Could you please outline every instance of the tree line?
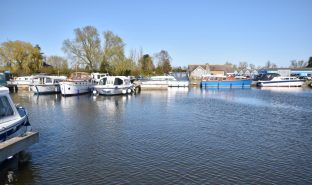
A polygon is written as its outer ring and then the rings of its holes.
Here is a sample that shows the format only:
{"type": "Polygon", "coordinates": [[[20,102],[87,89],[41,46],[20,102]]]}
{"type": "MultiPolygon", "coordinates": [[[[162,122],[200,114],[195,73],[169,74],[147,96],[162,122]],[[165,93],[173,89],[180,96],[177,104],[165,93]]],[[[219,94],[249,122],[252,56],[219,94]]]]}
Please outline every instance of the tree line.
{"type": "Polygon", "coordinates": [[[122,38],[110,31],[104,31],[103,34],[102,39],[97,29],[92,26],[84,26],[86,27],[74,29],[74,38],[64,40],[62,49],[67,56],[67,58],[55,55],[47,57],[41,51],[39,45],[34,46],[30,43],[22,41],[9,41],[1,43],[0,52],[0,65],[3,70],[10,70],[13,74],[20,75],[27,75],[35,73],[62,74],[68,74],[73,71],[99,72],[108,73],[112,75],[132,75],[136,76],[140,75],[167,74],[172,70],[171,62],[172,60],[167,50],[162,50],[153,56],[149,54],[144,54],[142,49],[138,50],[134,49],[130,51],[129,56],[126,56],[125,51],[125,44],[122,38]]]}
{"type": "MultiPolygon", "coordinates": [[[[154,55],[144,54],[142,49],[137,50],[135,49],[130,50],[129,55],[125,54],[125,44],[122,38],[110,31],[104,31],[101,36],[96,28],[92,26],[87,26],[74,29],[74,37],[71,39],[65,39],[63,43],[62,49],[68,58],[54,55],[46,57],[42,51],[39,45],[32,45],[31,43],[22,41],[9,41],[1,43],[0,50],[0,70],[9,70],[16,75],[27,75],[37,73],[60,74],[68,74],[76,70],[90,72],[103,72],[113,75],[131,75],[135,76],[142,75],[147,76],[157,74],[167,74],[172,71],[181,72],[187,69],[180,67],[172,68],[171,63],[172,59],[167,50],[162,50],[154,55]]],[[[272,62],[268,61],[263,67],[240,61],[238,65],[227,62],[226,64],[231,65],[236,70],[250,69],[255,70],[263,68],[277,68],[278,66],[272,62]]],[[[312,67],[312,57],[307,61],[302,61],[292,60],[289,67],[294,68],[312,67]]]]}

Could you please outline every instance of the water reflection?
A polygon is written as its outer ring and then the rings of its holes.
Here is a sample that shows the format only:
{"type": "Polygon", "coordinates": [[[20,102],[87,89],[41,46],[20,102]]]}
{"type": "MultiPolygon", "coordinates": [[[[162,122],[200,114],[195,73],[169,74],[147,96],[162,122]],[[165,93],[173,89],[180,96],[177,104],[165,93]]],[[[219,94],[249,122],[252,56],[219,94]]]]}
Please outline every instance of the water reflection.
{"type": "Polygon", "coordinates": [[[33,180],[34,176],[31,162],[31,153],[29,153],[25,151],[23,151],[9,159],[6,160],[1,163],[0,164],[0,184],[12,185],[17,183],[17,182],[21,181],[25,183],[31,183],[33,180]]]}
{"type": "Polygon", "coordinates": [[[28,149],[32,152],[33,160],[24,167],[20,166],[11,168],[1,175],[4,179],[0,183],[9,181],[13,176],[13,184],[309,184],[312,178],[311,141],[312,130],[310,118],[312,103],[312,89],[296,93],[289,93],[254,88],[248,89],[204,89],[192,88],[171,88],[166,91],[144,91],[140,94],[124,96],[100,96],[84,95],[77,97],[60,97],[53,95],[36,97],[28,94],[13,94],[14,103],[18,101],[32,113],[30,119],[34,129],[40,132],[40,142],[28,149]]]}
{"type": "Polygon", "coordinates": [[[116,117],[118,115],[122,114],[126,105],[127,101],[131,101],[132,95],[125,95],[123,96],[97,96],[92,98],[92,99],[96,106],[98,111],[97,112],[97,113],[102,114],[106,114],[112,117],[116,117]]]}
{"type": "Polygon", "coordinates": [[[290,93],[297,93],[301,92],[306,91],[306,89],[301,87],[260,87],[262,88],[257,88],[265,91],[279,92],[290,93]]]}

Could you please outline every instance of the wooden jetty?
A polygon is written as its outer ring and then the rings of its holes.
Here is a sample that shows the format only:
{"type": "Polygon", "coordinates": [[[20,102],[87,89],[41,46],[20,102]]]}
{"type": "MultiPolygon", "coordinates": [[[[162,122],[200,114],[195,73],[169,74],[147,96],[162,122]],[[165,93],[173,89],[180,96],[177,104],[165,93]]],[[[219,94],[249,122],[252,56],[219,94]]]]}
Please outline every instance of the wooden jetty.
{"type": "Polygon", "coordinates": [[[23,136],[15,137],[0,143],[0,162],[1,162],[18,153],[24,150],[30,146],[38,142],[39,140],[39,133],[37,132],[28,132],[23,136]]]}

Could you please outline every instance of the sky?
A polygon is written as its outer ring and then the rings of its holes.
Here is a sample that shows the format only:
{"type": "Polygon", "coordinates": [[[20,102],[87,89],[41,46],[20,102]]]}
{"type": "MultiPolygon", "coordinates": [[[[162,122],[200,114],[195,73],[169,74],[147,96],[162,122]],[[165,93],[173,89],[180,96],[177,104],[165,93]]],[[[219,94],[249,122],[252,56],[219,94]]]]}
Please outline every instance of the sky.
{"type": "Polygon", "coordinates": [[[39,45],[46,56],[57,55],[67,57],[62,50],[63,40],[68,39],[74,39],[74,28],[82,28],[89,25],[97,28],[103,41],[103,32],[109,30],[121,37],[126,45],[126,55],[132,49],[138,50],[142,48],[145,54],[153,55],[162,50],[168,51],[172,59],[172,66],[186,66],[190,64],[217,64],[247,62],[263,67],[268,60],[280,67],[288,67],[291,60],[303,60],[307,61],[312,54],[312,0],[306,0],[65,0],[0,0],[0,43],[19,40],[39,45]]]}

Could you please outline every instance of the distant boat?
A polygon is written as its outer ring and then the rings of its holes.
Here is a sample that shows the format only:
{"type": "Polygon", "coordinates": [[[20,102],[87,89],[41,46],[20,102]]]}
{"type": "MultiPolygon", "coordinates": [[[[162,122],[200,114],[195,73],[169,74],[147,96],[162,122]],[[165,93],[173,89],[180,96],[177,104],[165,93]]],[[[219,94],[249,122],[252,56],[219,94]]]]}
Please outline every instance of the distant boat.
{"type": "Polygon", "coordinates": [[[140,84],[142,88],[153,89],[162,89],[170,87],[187,87],[189,86],[189,82],[187,81],[177,81],[175,77],[171,76],[152,76],[152,77],[145,79],[140,80],[141,82],[140,84]]]}
{"type": "Polygon", "coordinates": [[[93,94],[108,95],[114,95],[129,94],[133,92],[134,90],[134,85],[130,82],[130,78],[125,76],[106,76],[102,78],[101,78],[98,84],[94,86],[93,94]]]}
{"type": "Polygon", "coordinates": [[[76,73],[72,73],[70,77],[65,81],[60,82],[61,94],[64,96],[73,95],[77,95],[86,93],[90,93],[92,88],[94,84],[95,86],[95,82],[93,82],[91,77],[90,74],[83,72],[74,72],[76,73]]]}
{"type": "Polygon", "coordinates": [[[22,85],[30,85],[30,84],[32,81],[33,76],[19,76],[21,77],[17,77],[13,80],[13,84],[16,84],[17,86],[22,85]]]}
{"type": "Polygon", "coordinates": [[[236,78],[232,76],[216,75],[204,75],[200,83],[200,87],[205,88],[250,88],[252,81],[253,80],[242,78],[236,78]]]}
{"type": "Polygon", "coordinates": [[[66,80],[66,76],[53,76],[43,75],[40,75],[32,77],[32,82],[30,83],[30,87],[32,91],[36,94],[40,94],[55,93],[60,93],[61,91],[60,86],[60,82],[66,80]]]}
{"type": "Polygon", "coordinates": [[[27,111],[23,107],[19,106],[15,106],[9,94],[9,89],[5,87],[0,86],[0,142],[10,139],[17,136],[21,136],[31,129],[28,118],[27,111]]]}
{"type": "Polygon", "coordinates": [[[299,79],[299,78],[292,76],[281,76],[278,74],[266,74],[268,75],[263,75],[262,78],[258,78],[258,80],[256,83],[257,86],[262,87],[299,87],[303,85],[304,81],[299,79]]]}

